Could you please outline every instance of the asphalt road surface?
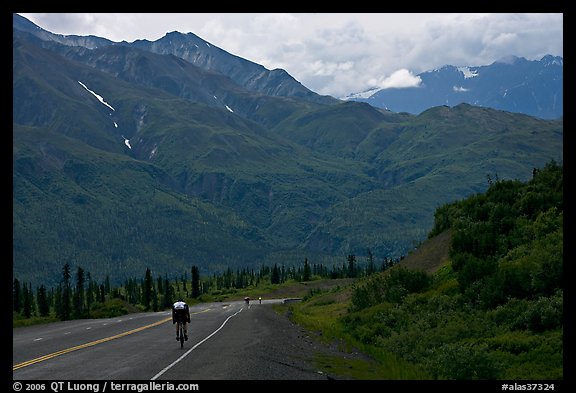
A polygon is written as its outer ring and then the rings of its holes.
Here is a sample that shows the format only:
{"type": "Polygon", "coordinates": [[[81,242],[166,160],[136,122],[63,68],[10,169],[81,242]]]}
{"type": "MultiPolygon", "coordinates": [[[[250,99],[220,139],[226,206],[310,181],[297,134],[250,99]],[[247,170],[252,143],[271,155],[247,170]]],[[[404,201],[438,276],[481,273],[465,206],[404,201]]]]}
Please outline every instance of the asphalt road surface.
{"type": "Polygon", "coordinates": [[[243,301],[200,304],[191,307],[191,322],[188,328],[188,339],[182,348],[175,338],[175,328],[171,321],[171,311],[130,314],[115,318],[66,321],[43,325],[13,329],[13,380],[248,380],[325,380],[330,378],[313,367],[313,357],[319,346],[300,328],[273,310],[271,304],[284,301],[277,299],[273,300],[253,301],[248,305],[243,301]]]}

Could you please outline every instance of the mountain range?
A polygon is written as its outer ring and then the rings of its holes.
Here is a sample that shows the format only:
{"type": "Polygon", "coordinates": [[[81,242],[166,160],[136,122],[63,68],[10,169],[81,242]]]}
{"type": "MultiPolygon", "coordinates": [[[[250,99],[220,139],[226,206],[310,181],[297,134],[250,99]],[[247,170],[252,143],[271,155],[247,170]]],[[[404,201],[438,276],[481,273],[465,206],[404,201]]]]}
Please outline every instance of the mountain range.
{"type": "Polygon", "coordinates": [[[533,170],[551,160],[563,160],[563,122],[467,104],[433,107],[419,114],[398,113],[361,102],[341,100],[312,92],[283,70],[271,70],[227,52],[191,33],[170,32],[156,41],[113,42],[99,37],[54,35],[15,13],[13,17],[13,274],[25,283],[52,285],[59,281],[64,263],[84,268],[96,281],[108,276],[116,282],[142,275],[148,267],[156,275],[174,277],[189,273],[191,265],[199,266],[202,274],[269,265],[300,265],[306,257],[312,263],[341,266],[349,254],[364,256],[368,249],[379,259],[404,256],[425,239],[433,224],[435,208],[488,188],[488,179],[529,179],[533,170]]]}
{"type": "Polygon", "coordinates": [[[463,103],[513,112],[521,113],[545,119],[557,119],[563,117],[563,57],[547,55],[538,60],[528,60],[522,57],[510,56],[484,66],[459,66],[447,65],[440,68],[418,74],[420,82],[418,86],[412,87],[379,89],[375,88],[361,93],[351,94],[343,99],[370,103],[375,107],[388,109],[397,112],[407,112],[413,114],[418,114],[432,107],[442,105],[454,106],[463,103]]]}

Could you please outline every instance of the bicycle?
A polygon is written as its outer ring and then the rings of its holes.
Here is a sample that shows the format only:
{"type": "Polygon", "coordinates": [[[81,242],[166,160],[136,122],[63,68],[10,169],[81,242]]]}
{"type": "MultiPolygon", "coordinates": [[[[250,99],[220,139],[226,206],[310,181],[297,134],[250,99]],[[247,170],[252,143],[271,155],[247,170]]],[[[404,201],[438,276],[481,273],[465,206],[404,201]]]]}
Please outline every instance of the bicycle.
{"type": "Polygon", "coordinates": [[[184,337],[184,333],[183,322],[181,321],[177,321],[178,325],[179,339],[180,343],[180,347],[183,348],[184,341],[185,341],[184,337]]]}

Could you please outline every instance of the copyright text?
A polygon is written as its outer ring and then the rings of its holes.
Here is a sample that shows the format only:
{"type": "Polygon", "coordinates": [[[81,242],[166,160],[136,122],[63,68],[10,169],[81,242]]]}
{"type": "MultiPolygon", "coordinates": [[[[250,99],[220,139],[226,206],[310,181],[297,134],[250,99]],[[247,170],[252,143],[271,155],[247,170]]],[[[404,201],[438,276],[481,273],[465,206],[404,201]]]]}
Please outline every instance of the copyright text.
{"type": "Polygon", "coordinates": [[[108,381],[94,382],[78,382],[64,381],[42,382],[23,382],[17,381],[13,383],[13,392],[38,392],[51,391],[55,393],[66,392],[91,392],[95,393],[112,392],[136,392],[140,393],[150,391],[196,391],[200,390],[199,385],[195,383],[184,383],[162,382],[153,381],[133,383],[125,382],[120,383],[108,381]]]}

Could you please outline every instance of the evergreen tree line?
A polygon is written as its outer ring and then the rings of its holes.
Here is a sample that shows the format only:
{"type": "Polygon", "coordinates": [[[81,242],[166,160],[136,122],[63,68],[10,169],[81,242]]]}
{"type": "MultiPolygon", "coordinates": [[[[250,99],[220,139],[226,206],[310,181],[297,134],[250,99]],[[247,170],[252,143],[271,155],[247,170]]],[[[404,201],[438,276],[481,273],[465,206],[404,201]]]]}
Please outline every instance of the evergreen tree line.
{"type": "Polygon", "coordinates": [[[262,283],[281,284],[291,280],[299,282],[322,278],[336,279],[341,278],[356,278],[370,275],[379,271],[384,271],[401,261],[403,257],[395,259],[384,257],[379,265],[372,252],[368,248],[365,262],[358,262],[354,254],[348,255],[344,263],[329,268],[322,264],[310,264],[307,257],[301,266],[269,266],[263,265],[257,270],[246,268],[234,270],[228,268],[225,272],[201,278],[199,266],[192,266],[190,279],[186,273],[170,280],[167,275],[154,277],[148,267],[143,278],[138,279],[134,278],[128,279],[120,286],[112,286],[108,275],[103,282],[99,283],[92,279],[90,273],[79,266],[73,276],[70,264],[63,265],[61,282],[55,287],[49,288],[41,284],[34,290],[31,284],[21,282],[16,277],[13,281],[13,318],[52,317],[59,320],[66,320],[120,315],[129,311],[125,305],[131,306],[140,311],[157,311],[169,308],[177,298],[197,299],[203,294],[255,287],[262,283]]]}

